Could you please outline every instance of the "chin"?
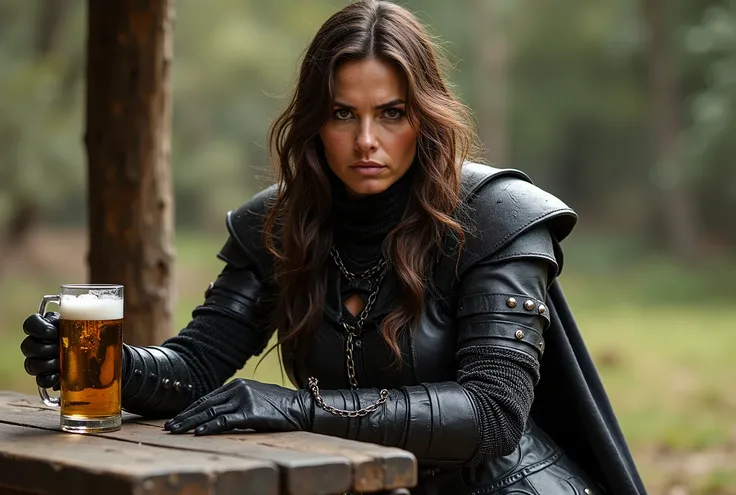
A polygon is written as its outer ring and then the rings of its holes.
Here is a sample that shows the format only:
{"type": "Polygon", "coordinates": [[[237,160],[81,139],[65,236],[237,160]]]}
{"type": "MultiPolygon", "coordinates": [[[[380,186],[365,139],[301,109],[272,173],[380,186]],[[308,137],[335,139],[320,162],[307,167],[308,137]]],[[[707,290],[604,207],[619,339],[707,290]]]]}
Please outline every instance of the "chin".
{"type": "Polygon", "coordinates": [[[385,191],[390,187],[391,183],[390,181],[382,180],[363,180],[359,181],[351,181],[351,183],[347,184],[347,189],[353,194],[357,196],[364,196],[378,194],[385,191]]]}

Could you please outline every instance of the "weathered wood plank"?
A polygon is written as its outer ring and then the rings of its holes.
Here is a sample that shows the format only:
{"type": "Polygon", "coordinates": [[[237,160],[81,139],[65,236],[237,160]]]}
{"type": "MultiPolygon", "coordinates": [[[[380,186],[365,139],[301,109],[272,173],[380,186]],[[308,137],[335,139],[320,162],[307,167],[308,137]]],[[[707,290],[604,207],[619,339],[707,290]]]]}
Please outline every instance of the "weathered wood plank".
{"type": "Polygon", "coordinates": [[[368,443],[361,443],[358,451],[355,442],[335,437],[302,432],[291,432],[276,434],[252,434],[247,436],[247,440],[262,445],[284,448],[306,452],[342,455],[350,459],[353,466],[353,491],[366,492],[398,488],[413,487],[417,482],[417,465],[415,457],[409,452],[399,449],[385,447],[368,443]]]}
{"type": "MultiPolygon", "coordinates": [[[[350,490],[353,483],[350,460],[343,456],[313,454],[253,444],[244,441],[248,435],[221,435],[205,437],[195,437],[191,435],[173,435],[163,431],[160,427],[136,423],[130,420],[136,416],[126,415],[123,427],[120,431],[89,435],[103,437],[107,439],[202,453],[211,453],[272,462],[278,466],[282,493],[287,494],[321,495],[339,493],[350,490]]],[[[47,408],[30,406],[17,402],[3,404],[0,401],[0,423],[4,423],[41,428],[48,430],[59,430],[58,412],[47,408]]]]}
{"type": "MultiPolygon", "coordinates": [[[[416,460],[412,454],[403,450],[365,443],[357,444],[353,441],[306,432],[284,432],[280,433],[245,433],[221,434],[214,437],[175,436],[171,441],[178,446],[186,447],[185,442],[196,443],[211,438],[216,438],[220,441],[236,441],[241,443],[240,449],[266,449],[270,458],[271,449],[275,449],[277,457],[273,458],[276,462],[282,461],[280,450],[286,450],[297,459],[306,456],[310,459],[323,462],[324,456],[337,456],[347,459],[352,468],[352,475],[350,491],[367,492],[415,486],[417,479],[416,460]]],[[[131,424],[138,424],[161,429],[165,420],[153,420],[131,418],[131,424]]],[[[299,483],[305,479],[303,473],[295,479],[295,493],[304,493],[304,486],[299,483]]],[[[233,453],[229,448],[225,447],[224,452],[233,453]]]]}
{"type": "Polygon", "coordinates": [[[283,493],[291,495],[322,495],[340,493],[350,490],[353,483],[351,460],[344,456],[302,452],[286,448],[278,448],[249,442],[249,434],[224,434],[201,437],[196,437],[190,434],[173,435],[166,432],[159,426],[154,426],[128,421],[122,430],[113,433],[114,438],[127,441],[138,442],[145,444],[201,452],[224,454],[246,458],[267,460],[279,466],[283,493]]]}
{"type": "MultiPolygon", "coordinates": [[[[370,486],[372,490],[378,483],[362,480],[366,475],[364,470],[360,477],[353,475],[353,461],[348,456],[331,453],[316,453],[310,450],[300,450],[284,444],[279,447],[253,442],[250,434],[227,434],[205,437],[195,437],[191,435],[174,435],[164,432],[161,427],[163,421],[145,421],[136,416],[124,414],[124,429],[99,435],[106,438],[163,447],[265,460],[279,464],[283,494],[332,494],[353,490],[355,486],[370,486]]],[[[33,398],[19,394],[0,392],[0,422],[38,427],[50,430],[58,430],[58,411],[47,407],[33,398]]],[[[378,478],[382,485],[385,478],[382,472],[378,478]]],[[[312,438],[321,436],[306,433],[312,438]]],[[[270,434],[274,438],[282,434],[270,434]]]]}
{"type": "Polygon", "coordinates": [[[0,483],[13,488],[46,495],[97,495],[101,493],[113,495],[229,495],[237,491],[243,493],[266,493],[273,495],[278,494],[278,475],[274,466],[266,462],[212,454],[208,455],[125,442],[85,435],[73,435],[46,429],[0,423],[0,483]]]}
{"type": "MultiPolygon", "coordinates": [[[[373,491],[416,486],[416,460],[412,454],[403,450],[305,432],[257,434],[236,433],[224,434],[208,437],[195,437],[191,435],[173,435],[162,432],[163,420],[151,420],[124,413],[125,428],[117,432],[105,433],[105,437],[157,446],[241,456],[247,458],[263,459],[277,463],[281,469],[284,493],[338,493],[344,491],[373,491]]],[[[49,409],[33,397],[0,391],[0,421],[9,420],[7,406],[12,405],[42,412],[49,409]]],[[[52,408],[50,417],[47,412],[38,417],[29,418],[27,413],[15,414],[13,421],[48,428],[58,428],[58,413],[52,408]]]]}

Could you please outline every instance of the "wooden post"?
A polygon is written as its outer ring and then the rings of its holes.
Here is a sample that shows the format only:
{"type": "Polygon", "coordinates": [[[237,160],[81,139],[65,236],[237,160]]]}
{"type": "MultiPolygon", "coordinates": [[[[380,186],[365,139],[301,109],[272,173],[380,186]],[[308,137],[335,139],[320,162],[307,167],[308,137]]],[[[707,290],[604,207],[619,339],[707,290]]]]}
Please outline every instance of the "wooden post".
{"type": "Polygon", "coordinates": [[[141,345],[158,344],[170,334],[172,322],[171,293],[173,250],[173,213],[170,156],[170,98],[169,77],[172,51],[173,0],[151,0],[143,2],[136,0],[88,0],[86,88],[86,121],[85,144],[88,158],[89,276],[90,283],[120,283],[125,285],[125,343],[141,345]]]}

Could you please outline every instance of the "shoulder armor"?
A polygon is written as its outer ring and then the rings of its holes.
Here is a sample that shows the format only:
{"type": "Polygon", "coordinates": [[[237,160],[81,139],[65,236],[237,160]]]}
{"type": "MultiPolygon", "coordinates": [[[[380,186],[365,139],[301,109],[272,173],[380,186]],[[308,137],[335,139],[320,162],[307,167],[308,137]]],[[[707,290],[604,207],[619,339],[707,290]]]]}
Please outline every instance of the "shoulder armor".
{"type": "Polygon", "coordinates": [[[272,271],[273,258],[266,248],[263,238],[263,230],[269,206],[276,197],[277,185],[273,185],[258,193],[243,205],[227,213],[226,222],[229,238],[217,256],[222,260],[237,267],[253,265],[257,276],[262,279],[268,278],[272,271]]]}
{"type": "Polygon", "coordinates": [[[477,261],[489,258],[535,226],[546,223],[555,246],[557,262],[562,267],[562,256],[558,244],[570,234],[577,221],[577,214],[558,198],[534,185],[529,177],[521,171],[513,169],[500,169],[477,163],[465,163],[461,170],[462,185],[461,190],[462,202],[461,223],[465,229],[466,239],[458,260],[458,240],[448,236],[449,245],[444,250],[445,255],[439,267],[439,280],[455,280],[477,261]]]}

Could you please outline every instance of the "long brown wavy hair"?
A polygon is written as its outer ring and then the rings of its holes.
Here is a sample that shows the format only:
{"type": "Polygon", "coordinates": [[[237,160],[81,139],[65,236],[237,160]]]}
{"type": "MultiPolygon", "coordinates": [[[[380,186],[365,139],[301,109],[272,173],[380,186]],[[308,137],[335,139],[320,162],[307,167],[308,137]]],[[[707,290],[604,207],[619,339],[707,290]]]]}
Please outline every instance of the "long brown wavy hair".
{"type": "Polygon", "coordinates": [[[418,20],[404,8],[384,0],[362,0],[347,6],[330,17],[321,27],[303,56],[295,92],[288,106],[269,129],[269,140],[277,175],[277,193],[265,222],[265,243],[275,258],[274,275],[277,291],[273,324],[279,329],[279,343],[283,344],[309,334],[322,322],[326,293],[326,270],[333,238],[330,220],[331,186],[319,130],[329,117],[333,102],[335,72],[343,61],[376,58],[394,64],[406,78],[406,105],[408,118],[419,125],[417,153],[412,191],[405,215],[387,237],[382,248],[398,287],[401,303],[382,321],[381,334],[400,362],[399,332],[416,327],[423,310],[426,290],[432,290],[431,264],[446,235],[455,235],[463,242],[463,229],[453,216],[459,206],[459,165],[476,151],[476,135],[470,112],[455,98],[442,74],[446,61],[418,20]]]}

